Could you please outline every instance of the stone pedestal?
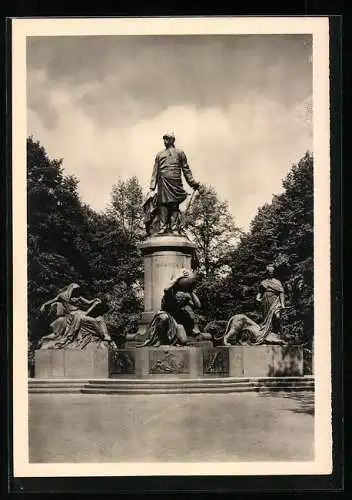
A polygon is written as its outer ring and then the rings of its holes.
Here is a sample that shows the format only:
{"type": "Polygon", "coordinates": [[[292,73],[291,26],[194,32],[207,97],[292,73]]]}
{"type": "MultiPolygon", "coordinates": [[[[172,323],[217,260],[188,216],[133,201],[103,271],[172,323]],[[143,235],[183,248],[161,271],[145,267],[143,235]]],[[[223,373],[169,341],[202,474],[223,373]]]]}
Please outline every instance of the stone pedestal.
{"type": "Polygon", "coordinates": [[[175,272],[183,268],[191,270],[191,262],[192,256],[195,250],[195,245],[184,236],[172,235],[167,235],[152,236],[139,245],[144,261],[144,312],[141,319],[138,332],[135,336],[127,336],[127,341],[137,341],[139,342],[144,340],[147,328],[153,316],[161,308],[161,302],[165,287],[169,284],[175,272]]]}
{"type": "Polygon", "coordinates": [[[187,379],[210,378],[225,379],[230,377],[243,378],[254,378],[299,377],[303,376],[303,350],[298,346],[287,347],[279,346],[251,346],[213,347],[207,343],[197,347],[174,347],[170,346],[116,349],[86,349],[38,350],[35,354],[35,377],[39,379],[104,379],[108,378],[121,379],[187,379]]]}
{"type": "Polygon", "coordinates": [[[44,349],[35,351],[35,378],[46,379],[58,378],[59,379],[100,379],[109,377],[109,352],[107,348],[100,348],[94,346],[90,347],[83,349],[44,349]]]}

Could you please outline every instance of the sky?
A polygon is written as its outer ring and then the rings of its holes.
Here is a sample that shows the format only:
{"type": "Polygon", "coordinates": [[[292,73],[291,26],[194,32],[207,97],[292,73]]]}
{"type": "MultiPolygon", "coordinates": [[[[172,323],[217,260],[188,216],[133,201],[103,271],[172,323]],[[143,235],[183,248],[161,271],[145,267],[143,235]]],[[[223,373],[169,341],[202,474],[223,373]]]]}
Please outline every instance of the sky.
{"type": "Polygon", "coordinates": [[[199,182],[214,186],[221,200],[227,200],[236,224],[246,230],[261,205],[271,201],[273,195],[282,191],[282,180],[292,167],[308,150],[312,151],[312,48],[310,35],[223,35],[157,36],[27,37],[27,132],[43,145],[51,158],[62,158],[65,172],[78,177],[80,197],[95,210],[102,210],[108,205],[113,184],[136,174],[146,195],[156,153],[163,149],[162,134],[171,131],[176,135],[176,146],[185,152],[194,176],[199,182]]]}

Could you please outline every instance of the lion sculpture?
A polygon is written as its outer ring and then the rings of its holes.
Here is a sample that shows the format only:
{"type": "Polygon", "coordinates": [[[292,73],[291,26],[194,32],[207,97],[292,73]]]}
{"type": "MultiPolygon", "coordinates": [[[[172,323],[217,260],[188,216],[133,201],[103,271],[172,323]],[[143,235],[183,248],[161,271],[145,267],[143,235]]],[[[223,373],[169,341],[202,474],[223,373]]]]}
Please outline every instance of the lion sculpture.
{"type": "Polygon", "coordinates": [[[230,318],[226,325],[225,332],[222,334],[226,321],[214,321],[207,324],[204,331],[212,335],[214,345],[223,345],[227,346],[234,345],[254,345],[267,344],[286,345],[286,342],[275,333],[268,331],[266,327],[261,326],[244,314],[236,314],[230,318]]]}

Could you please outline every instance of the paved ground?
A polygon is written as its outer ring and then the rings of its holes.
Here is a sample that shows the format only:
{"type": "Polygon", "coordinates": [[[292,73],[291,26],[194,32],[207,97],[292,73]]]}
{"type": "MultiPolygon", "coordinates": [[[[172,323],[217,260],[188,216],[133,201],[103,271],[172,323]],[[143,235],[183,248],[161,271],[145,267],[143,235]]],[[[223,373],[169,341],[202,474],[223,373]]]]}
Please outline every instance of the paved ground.
{"type": "Polygon", "coordinates": [[[313,460],[314,433],[313,394],[280,394],[235,393],[231,394],[133,395],[31,394],[29,398],[30,462],[119,462],[228,461],[296,461],[313,460]]]}

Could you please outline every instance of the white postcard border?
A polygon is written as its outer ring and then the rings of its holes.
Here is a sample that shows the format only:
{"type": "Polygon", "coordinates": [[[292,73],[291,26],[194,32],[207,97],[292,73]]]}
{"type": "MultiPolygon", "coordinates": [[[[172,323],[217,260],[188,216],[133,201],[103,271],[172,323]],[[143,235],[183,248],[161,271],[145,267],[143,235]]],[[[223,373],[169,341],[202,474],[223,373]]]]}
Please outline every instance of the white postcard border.
{"type": "Polygon", "coordinates": [[[177,18],[35,19],[13,19],[12,24],[12,109],[13,219],[13,450],[14,477],[84,476],[193,475],[273,475],[328,474],[332,472],[331,390],[330,331],[330,210],[329,107],[329,22],[327,17],[197,18],[177,18]],[[26,36],[108,35],[265,34],[313,34],[313,108],[314,200],[314,262],[315,282],[314,289],[315,313],[315,461],[309,462],[161,463],[59,463],[41,464],[29,463],[28,426],[27,326],[27,253],[26,230],[27,207],[26,202],[26,142],[27,132],[26,99],[26,36]]]}

